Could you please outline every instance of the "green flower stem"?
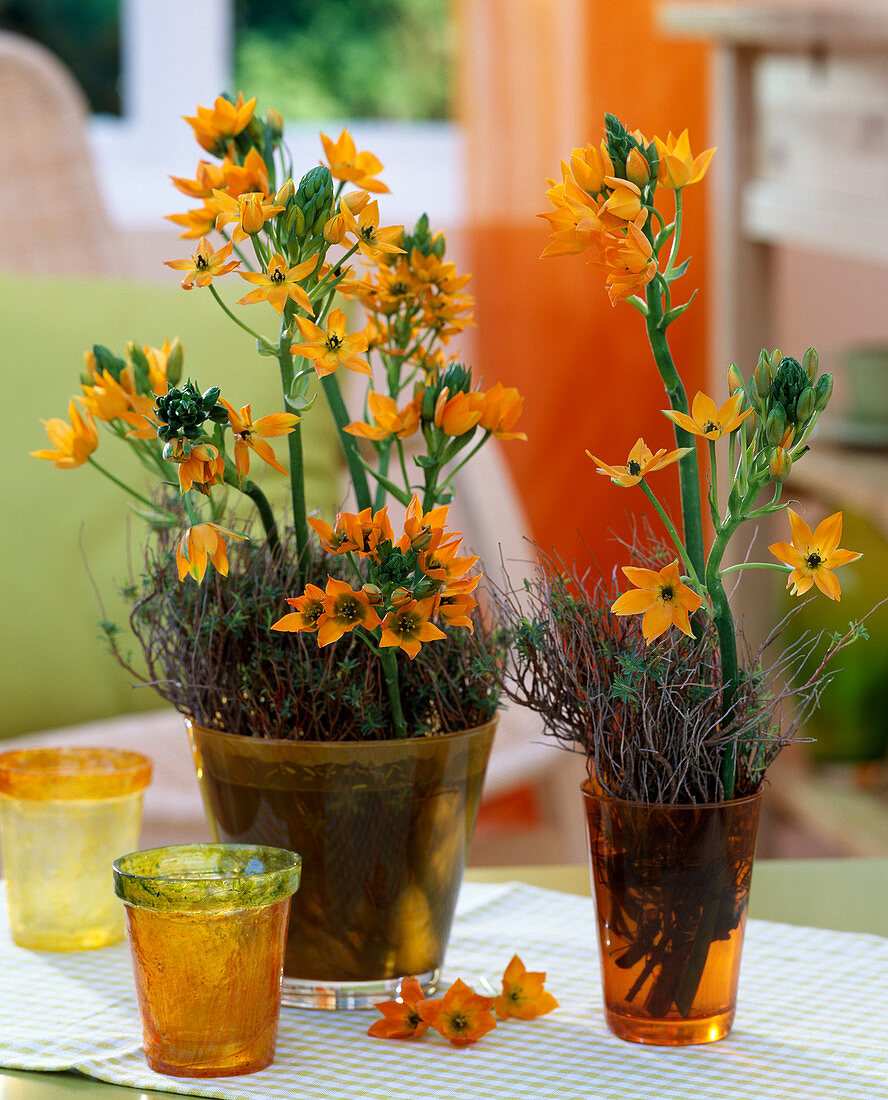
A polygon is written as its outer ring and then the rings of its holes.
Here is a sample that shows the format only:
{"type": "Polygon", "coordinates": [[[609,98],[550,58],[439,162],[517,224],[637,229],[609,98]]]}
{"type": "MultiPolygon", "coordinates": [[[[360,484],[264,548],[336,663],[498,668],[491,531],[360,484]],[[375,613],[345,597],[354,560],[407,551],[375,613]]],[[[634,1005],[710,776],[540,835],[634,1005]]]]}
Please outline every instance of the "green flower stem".
{"type": "Polygon", "coordinates": [[[378,650],[381,661],[392,711],[392,716],[396,738],[407,738],[409,734],[404,716],[401,702],[397,661],[397,649],[393,647],[378,650]]]}
{"type": "Polygon", "coordinates": [[[360,455],[356,438],[344,430],[351,421],[342,396],[335,374],[329,374],[322,377],[321,384],[340,437],[340,442],[348,468],[351,481],[354,488],[358,511],[372,506],[372,502],[368,481],[360,455]]]}
{"type": "Polygon", "coordinates": [[[258,341],[262,342],[264,338],[257,333],[243,322],[232,312],[219,295],[214,286],[210,283],[209,288],[215,300],[232,321],[258,341]]]}
{"type": "Polygon", "coordinates": [[[258,485],[249,479],[245,479],[240,486],[240,490],[253,502],[259,514],[266,535],[266,539],[272,554],[276,557],[280,552],[280,541],[274,516],[272,509],[267,498],[258,485]]]}
{"type": "Polygon", "coordinates": [[[676,213],[673,224],[674,228],[673,235],[672,244],[669,257],[666,268],[663,274],[664,279],[669,280],[673,272],[681,238],[682,228],[682,194],[681,189],[676,189],[674,193],[676,213]]]}
{"type": "MultiPolygon", "coordinates": [[[[679,448],[690,448],[689,452],[678,460],[684,540],[688,556],[698,576],[703,575],[705,564],[697,453],[695,437],[677,424],[673,424],[676,443],[679,448]]],[[[652,282],[647,285],[646,293],[648,313],[646,319],[647,333],[656,364],[665,388],[672,409],[689,415],[689,406],[683,385],[675,367],[665,334],[660,325],[663,318],[662,304],[652,282]]]]}
{"type": "Polygon", "coordinates": [[[387,477],[371,466],[362,459],[362,466],[376,481],[380,485],[405,506],[409,504],[412,495],[407,490],[403,490],[387,477]]]}
{"type": "MultiPolygon", "coordinates": [[[[307,565],[308,555],[308,530],[304,480],[304,465],[301,420],[287,436],[289,456],[291,501],[293,512],[293,521],[300,577],[307,565]]],[[[282,387],[285,400],[291,393],[294,375],[294,361],[289,349],[289,341],[283,336],[279,340],[278,357],[282,387]]]]}
{"type": "Polygon", "coordinates": [[[722,568],[720,571],[722,578],[726,575],[748,569],[761,569],[777,571],[787,575],[791,571],[791,567],[774,563],[744,562],[722,568]]]}
{"type": "Polygon", "coordinates": [[[409,477],[406,466],[403,444],[401,440],[396,438],[396,444],[398,452],[399,462],[402,476],[404,481],[405,491],[409,500],[412,495],[409,477]]]}
{"type": "MultiPolygon", "coordinates": [[[[718,529],[706,566],[706,587],[710,597],[713,616],[718,634],[722,680],[722,713],[724,718],[730,714],[739,677],[739,670],[736,637],[732,612],[722,582],[721,561],[731,537],[742,522],[740,518],[732,518],[718,529]]],[[[736,751],[740,745],[727,746],[722,760],[721,773],[724,795],[726,801],[734,797],[736,770],[736,751]]]]}
{"type": "Polygon", "coordinates": [[[679,554],[686,571],[699,593],[706,591],[696,570],[687,553],[683,543],[670,519],[657,498],[643,477],[638,483],[655,508],[670,536],[679,554]]]}
{"type": "Polygon", "coordinates": [[[377,489],[373,506],[375,511],[381,509],[385,503],[386,491],[386,486],[383,479],[388,480],[387,478],[391,454],[392,444],[392,437],[389,437],[379,450],[378,465],[377,489]]]}
{"type": "Polygon", "coordinates": [[[102,474],[124,491],[149,508],[154,510],[155,506],[150,500],[133,489],[124,482],[111,473],[90,456],[87,461],[102,474]]]}
{"type": "Polygon", "coordinates": [[[710,471],[710,491],[709,496],[711,515],[714,524],[717,526],[720,521],[720,515],[718,499],[718,479],[717,456],[715,444],[715,440],[709,439],[710,471]]]}

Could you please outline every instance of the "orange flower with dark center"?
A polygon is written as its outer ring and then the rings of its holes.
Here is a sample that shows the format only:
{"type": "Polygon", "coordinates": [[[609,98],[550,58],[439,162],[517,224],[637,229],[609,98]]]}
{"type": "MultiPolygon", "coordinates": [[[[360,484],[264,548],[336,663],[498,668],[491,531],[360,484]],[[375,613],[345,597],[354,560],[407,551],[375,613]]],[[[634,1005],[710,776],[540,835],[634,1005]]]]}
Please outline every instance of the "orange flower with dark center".
{"type": "Polygon", "coordinates": [[[668,452],[664,448],[652,453],[641,436],[633,446],[629,454],[626,465],[621,467],[608,465],[587,450],[586,454],[596,463],[598,473],[610,477],[613,483],[623,487],[631,487],[638,484],[642,478],[676,461],[689,452],[692,448],[681,448],[668,452]]]}
{"type": "Polygon", "coordinates": [[[435,601],[434,596],[420,601],[411,599],[403,604],[395,611],[389,612],[382,621],[382,631],[378,645],[382,648],[398,647],[406,653],[411,660],[419,653],[422,643],[446,638],[446,634],[429,621],[433,612],[435,601]]]}
{"type": "Polygon", "coordinates": [[[397,254],[405,252],[396,242],[401,240],[403,233],[403,226],[380,227],[378,203],[374,201],[365,205],[356,218],[344,200],[341,204],[341,211],[345,219],[346,231],[354,236],[362,254],[372,260],[376,260],[380,254],[397,254]]]}
{"type": "Polygon", "coordinates": [[[202,237],[195,251],[190,258],[163,262],[167,266],[186,273],[180,285],[185,289],[210,286],[214,278],[226,274],[239,266],[240,260],[228,261],[233,246],[230,241],[217,251],[213,250],[212,246],[206,237],[202,237]]]}
{"type": "Polygon", "coordinates": [[[351,541],[349,533],[346,513],[340,513],[336,518],[335,527],[325,521],[315,517],[307,517],[308,522],[316,532],[323,548],[330,553],[334,554],[343,553],[356,549],[355,544],[351,541]]]}
{"type": "Polygon", "coordinates": [[[491,1009],[495,999],[478,995],[460,979],[456,979],[441,999],[419,1001],[415,1007],[420,1018],[456,1046],[467,1046],[473,1044],[498,1025],[491,1009]]]}
{"type": "Polygon", "coordinates": [[[520,958],[514,954],[504,973],[502,983],[503,993],[494,999],[494,1008],[499,1019],[504,1020],[512,1017],[525,1020],[533,1019],[550,1012],[559,1006],[557,1000],[543,988],[546,976],[545,972],[528,972],[520,958]]]}
{"type": "Polygon", "coordinates": [[[370,604],[367,594],[362,590],[354,590],[345,582],[329,576],[323,602],[326,617],[319,620],[318,641],[319,646],[326,646],[359,626],[371,631],[381,624],[378,616],[370,604]]]}
{"type": "Polygon", "coordinates": [[[449,505],[440,505],[424,513],[418,495],[414,494],[408,507],[404,524],[404,533],[396,545],[404,554],[410,547],[421,550],[430,550],[436,548],[443,540],[449,505]]]}
{"type": "Polygon", "coordinates": [[[479,561],[478,556],[458,557],[456,553],[461,542],[461,537],[446,543],[442,543],[433,548],[421,551],[419,557],[419,566],[423,573],[432,579],[448,583],[461,578],[479,561]]]}
{"type": "Polygon", "coordinates": [[[415,398],[399,410],[394,399],[382,393],[371,391],[368,396],[367,404],[374,421],[374,425],[359,421],[352,422],[344,430],[352,435],[376,441],[395,436],[402,439],[414,434],[419,429],[420,417],[419,403],[415,398]]]}
{"type": "Polygon", "coordinates": [[[308,318],[296,317],[296,323],[306,342],[291,345],[291,353],[313,361],[319,378],[332,373],[341,365],[357,373],[371,375],[369,364],[358,354],[367,350],[367,337],[362,333],[346,334],[346,316],[340,308],[335,308],[329,315],[326,332],[308,318]]]}
{"type": "Polygon", "coordinates": [[[667,631],[672,624],[689,636],[694,637],[689,622],[689,615],[698,610],[702,604],[701,597],[682,582],[676,560],[659,571],[643,568],[624,566],[621,570],[636,588],[620,596],[611,606],[611,611],[618,616],[642,614],[642,632],[647,644],[667,631]]]}
{"type": "Polygon", "coordinates": [[[219,213],[218,203],[211,199],[207,199],[202,207],[193,209],[183,214],[164,215],[165,219],[184,227],[184,232],[180,233],[181,238],[190,239],[203,237],[214,231],[216,219],[219,213]]]}
{"type": "Polygon", "coordinates": [[[383,1019],[375,1021],[368,1030],[368,1035],[372,1037],[392,1039],[411,1039],[420,1038],[427,1030],[429,1025],[419,1016],[416,1005],[425,998],[425,994],[417,979],[411,976],[401,982],[399,999],[376,1004],[376,1008],[382,1013],[383,1019]]]}
{"type": "Polygon", "coordinates": [[[235,441],[235,463],[239,479],[243,481],[249,472],[251,450],[257,454],[262,460],[282,474],[286,475],[287,471],[278,461],[271,446],[264,440],[289,434],[300,420],[299,415],[284,413],[270,414],[253,421],[251,415],[251,405],[247,404],[237,412],[226,399],[220,397],[220,403],[228,410],[229,422],[235,441]]]}
{"type": "Polygon", "coordinates": [[[476,589],[481,578],[477,575],[472,577],[464,577],[446,584],[435,598],[435,614],[449,625],[465,627],[472,633],[474,628],[471,616],[477,605],[477,601],[468,594],[476,589]]]}
{"type": "Polygon", "coordinates": [[[225,577],[228,573],[228,561],[226,549],[225,536],[241,540],[247,537],[224,529],[212,523],[201,523],[187,528],[177,544],[176,558],[180,582],[189,574],[200,584],[206,572],[208,561],[212,561],[216,571],[225,577]]]}
{"type": "Polygon", "coordinates": [[[324,601],[326,595],[324,590],[313,584],[308,583],[302,596],[294,598],[287,598],[286,602],[296,610],[285,615],[280,619],[273,623],[271,629],[283,632],[316,632],[325,614],[324,601]]]}
{"type": "Polygon", "coordinates": [[[275,252],[272,256],[265,273],[257,272],[237,272],[243,279],[256,285],[257,288],[238,300],[238,304],[255,304],[266,300],[281,315],[288,300],[293,300],[309,314],[314,314],[314,309],[306,291],[299,283],[314,271],[318,259],[314,256],[298,265],[290,266],[280,253],[275,252]]]}
{"type": "Polygon", "coordinates": [[[325,133],[320,135],[332,176],[336,179],[353,183],[359,188],[377,193],[386,193],[390,190],[385,184],[375,178],[384,167],[372,153],[366,151],[358,152],[353,139],[347,130],[343,129],[338,139],[334,142],[325,133]]]}
{"type": "Polygon", "coordinates": [[[245,102],[240,91],[234,104],[222,96],[217,97],[212,108],[198,106],[194,117],[183,116],[184,120],[192,127],[196,139],[201,146],[208,151],[216,151],[225,144],[226,140],[237,136],[248,126],[253,117],[256,101],[255,97],[245,102]]]}
{"type": "Polygon", "coordinates": [[[812,533],[806,522],[791,509],[787,509],[792,533],[792,543],[778,542],[769,547],[770,552],[781,561],[793,567],[786,584],[794,595],[805,594],[813,585],[830,598],[837,601],[841,599],[841,588],[832,570],[861,558],[861,553],[839,548],[838,544],[841,538],[843,513],[840,511],[824,519],[812,533]]]}
{"type": "Polygon", "coordinates": [[[665,416],[692,434],[704,437],[714,441],[734,431],[753,411],[752,407],[740,413],[744,400],[744,393],[737,393],[718,408],[712,398],[698,391],[692,402],[691,417],[679,411],[669,410],[662,410],[665,416]]]}
{"type": "Polygon", "coordinates": [[[393,532],[387,514],[387,506],[372,514],[370,506],[355,514],[345,513],[344,518],[349,541],[356,552],[362,555],[373,555],[382,541],[393,542],[393,532]]]}
{"type": "Polygon", "coordinates": [[[68,469],[76,468],[85,463],[98,446],[98,433],[92,416],[88,410],[81,411],[73,399],[69,403],[69,423],[57,417],[43,422],[49,440],[55,449],[46,449],[30,452],[30,456],[53,462],[57,468],[68,469]]]}

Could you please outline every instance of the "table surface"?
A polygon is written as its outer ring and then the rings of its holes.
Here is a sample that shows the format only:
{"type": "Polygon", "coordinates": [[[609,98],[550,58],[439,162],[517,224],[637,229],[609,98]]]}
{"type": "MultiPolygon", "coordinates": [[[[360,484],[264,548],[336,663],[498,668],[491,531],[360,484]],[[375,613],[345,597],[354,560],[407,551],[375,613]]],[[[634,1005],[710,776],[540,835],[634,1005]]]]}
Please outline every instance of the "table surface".
{"type": "MultiPolygon", "coordinates": [[[[804,926],[855,932],[869,932],[888,937],[888,859],[858,859],[850,860],[759,860],[754,866],[749,917],[804,926]]],[[[64,1100],[65,1096],[89,1100],[160,1100],[173,1094],[153,1091],[149,1092],[102,1083],[73,1073],[36,1073],[0,1069],[0,1100],[64,1100]]],[[[589,894],[588,870],[583,865],[568,866],[473,868],[467,871],[467,880],[478,882],[519,881],[572,894],[589,894]]]]}

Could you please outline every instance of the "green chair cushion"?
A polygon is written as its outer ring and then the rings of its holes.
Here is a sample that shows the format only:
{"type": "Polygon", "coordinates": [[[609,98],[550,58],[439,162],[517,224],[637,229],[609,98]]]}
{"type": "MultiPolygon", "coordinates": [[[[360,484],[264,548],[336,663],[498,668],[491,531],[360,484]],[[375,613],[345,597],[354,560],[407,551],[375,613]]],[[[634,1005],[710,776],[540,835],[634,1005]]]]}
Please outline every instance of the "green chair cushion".
{"type": "MultiPolygon", "coordinates": [[[[121,355],[128,341],[157,346],[178,335],[186,351],[183,378],[190,377],[204,389],[217,384],[236,409],[250,401],[254,417],[282,410],[276,360],[258,355],[251,337],[225,317],[207,291],[95,278],[61,279],[0,275],[0,344],[6,381],[3,511],[5,529],[0,545],[4,655],[0,670],[0,737],[152,708],[160,702],[149,688],[132,689],[130,679],[106,651],[98,625],[104,618],[125,625],[129,609],[116,590],[129,576],[139,576],[144,523],[128,509],[127,496],[88,465],[64,471],[27,453],[49,446],[40,420],[67,416],[68,400],[77,391],[83,352],[99,342],[121,355]]],[[[305,417],[306,492],[309,506],[330,515],[341,502],[343,480],[335,429],[322,399],[305,417]]],[[[117,475],[127,449],[100,427],[100,444],[94,458],[117,475]]],[[[286,480],[255,458],[250,471],[275,500],[287,498],[286,480]]],[[[241,311],[250,324],[272,337],[276,334],[276,317],[264,305],[241,311]]],[[[147,488],[139,466],[130,460],[136,486],[147,488]]],[[[278,439],[279,454],[285,453],[285,442],[278,439]]]]}

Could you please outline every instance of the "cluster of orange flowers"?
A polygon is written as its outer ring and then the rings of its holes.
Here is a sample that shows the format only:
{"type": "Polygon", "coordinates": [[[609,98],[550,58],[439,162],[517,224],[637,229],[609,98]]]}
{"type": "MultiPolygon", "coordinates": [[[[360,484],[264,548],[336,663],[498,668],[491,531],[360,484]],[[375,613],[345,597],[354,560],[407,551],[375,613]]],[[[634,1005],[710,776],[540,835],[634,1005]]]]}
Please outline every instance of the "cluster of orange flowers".
{"type": "Polygon", "coordinates": [[[449,507],[443,505],[424,513],[417,495],[408,508],[402,536],[396,541],[385,509],[338,514],[335,526],[315,518],[308,519],[328,554],[355,555],[368,563],[368,580],[355,590],[345,581],[329,576],[325,589],[309,583],[302,595],[286,601],[295,609],[273,624],[272,630],[295,632],[317,632],[319,646],[328,645],[359,626],[368,632],[380,631],[375,643],[381,648],[398,647],[413,660],[423,644],[446,636],[431,620],[436,617],[450,626],[461,626],[473,630],[471,615],[477,603],[471,595],[481,578],[466,575],[478,560],[477,556],[462,557],[457,554],[463,536],[444,532],[449,507]]]}
{"type": "Polygon", "coordinates": [[[657,272],[649,193],[653,172],[658,185],[675,191],[703,179],[715,149],[693,157],[686,130],[677,139],[670,133],[665,142],[656,137],[650,144],[638,130],[631,134],[634,144],[624,163],[615,165],[606,142],[574,149],[568,162],[562,162],[562,181],[549,180],[547,195],[555,210],[539,215],[551,224],[551,240],[542,253],[543,257],[592,252],[590,262],[603,268],[609,296],[613,305],[644,289],[657,272]]]}
{"type": "Polygon", "coordinates": [[[493,997],[479,995],[460,979],[456,980],[441,998],[427,1000],[419,983],[413,976],[402,981],[399,999],[375,1005],[384,1018],[373,1023],[367,1033],[372,1037],[394,1039],[420,1039],[431,1026],[455,1046],[463,1047],[473,1044],[497,1026],[497,1017],[502,1021],[512,1018],[527,1020],[538,1018],[559,1006],[557,1000],[543,988],[546,976],[544,972],[528,972],[519,957],[515,954],[504,972],[501,995],[493,997]]]}

